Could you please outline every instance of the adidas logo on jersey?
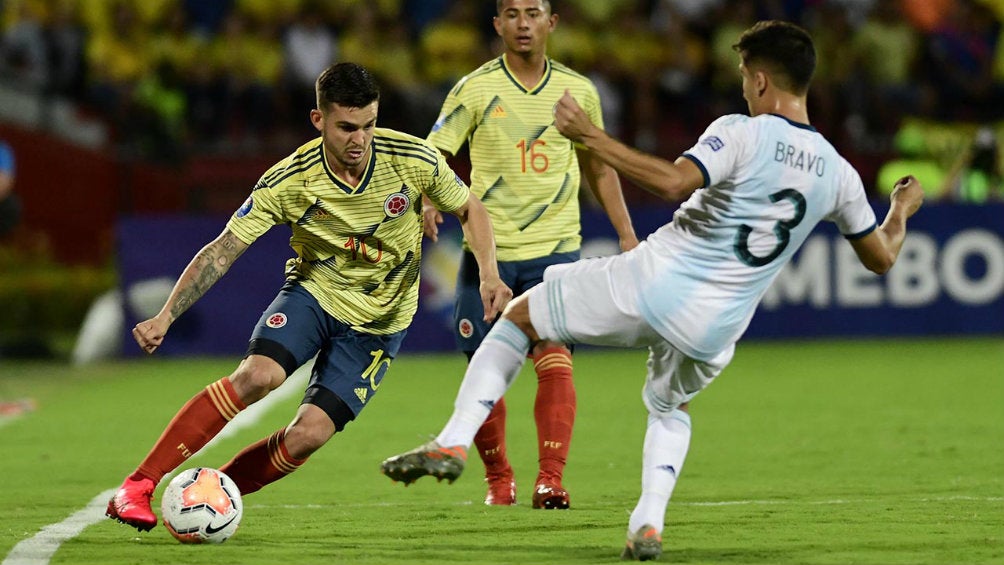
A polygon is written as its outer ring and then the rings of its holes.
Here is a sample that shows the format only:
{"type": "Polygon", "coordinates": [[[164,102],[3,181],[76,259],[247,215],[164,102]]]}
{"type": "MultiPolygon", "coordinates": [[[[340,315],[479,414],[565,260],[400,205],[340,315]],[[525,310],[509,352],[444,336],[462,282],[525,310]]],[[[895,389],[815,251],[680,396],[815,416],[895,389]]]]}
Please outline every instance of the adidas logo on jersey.
{"type": "Polygon", "coordinates": [[[503,118],[507,117],[507,114],[503,107],[497,105],[491,112],[490,116],[493,118],[503,118]]]}

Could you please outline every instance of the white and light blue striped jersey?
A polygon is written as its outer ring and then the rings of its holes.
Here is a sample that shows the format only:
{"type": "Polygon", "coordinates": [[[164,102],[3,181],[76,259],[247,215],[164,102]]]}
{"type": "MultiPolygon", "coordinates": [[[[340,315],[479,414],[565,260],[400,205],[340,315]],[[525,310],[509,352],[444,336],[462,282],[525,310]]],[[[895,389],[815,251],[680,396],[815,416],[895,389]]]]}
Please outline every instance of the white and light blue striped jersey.
{"type": "Polygon", "coordinates": [[[639,264],[640,307],[648,322],[672,344],[694,359],[709,360],[738,340],[747,327],[764,292],[820,220],[834,221],[846,238],[863,237],[876,228],[876,219],[857,171],[813,127],[770,114],[753,117],[727,114],[710,125],[695,146],[683,154],[701,169],[705,183],[676,211],[673,220],[648,238],[646,258],[639,264]]]}

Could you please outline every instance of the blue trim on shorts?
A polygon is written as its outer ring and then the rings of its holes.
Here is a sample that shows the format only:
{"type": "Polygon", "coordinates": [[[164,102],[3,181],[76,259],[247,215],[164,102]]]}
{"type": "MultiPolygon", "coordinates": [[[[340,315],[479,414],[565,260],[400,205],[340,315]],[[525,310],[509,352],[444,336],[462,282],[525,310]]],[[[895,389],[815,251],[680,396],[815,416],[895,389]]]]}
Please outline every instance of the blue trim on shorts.
{"type": "MultiPolygon", "coordinates": [[[[454,322],[453,331],[457,347],[460,351],[473,352],[479,347],[494,323],[483,322],[484,313],[479,290],[480,283],[478,265],[472,253],[465,251],[462,256],[457,278],[454,308],[454,322]]],[[[580,251],[557,253],[534,259],[522,261],[499,262],[498,267],[501,279],[513,290],[514,296],[519,296],[543,281],[544,272],[549,266],[574,262],[580,259],[580,251]]]]}
{"type": "Polygon", "coordinates": [[[562,278],[557,278],[547,282],[543,288],[547,300],[547,304],[553,330],[560,339],[566,343],[573,343],[575,340],[568,329],[562,292],[562,278]]]}
{"type": "MultiPolygon", "coordinates": [[[[316,357],[308,386],[321,386],[336,394],[357,416],[377,391],[389,366],[398,353],[406,332],[402,331],[387,335],[367,334],[353,329],[347,324],[336,319],[323,310],[314,296],[296,282],[287,282],[262,315],[251,336],[252,344],[256,340],[269,342],[272,346],[268,351],[276,351],[277,361],[289,365],[288,359],[294,359],[297,368],[316,357]]],[[[272,358],[273,354],[261,351],[254,351],[272,358]]]]}

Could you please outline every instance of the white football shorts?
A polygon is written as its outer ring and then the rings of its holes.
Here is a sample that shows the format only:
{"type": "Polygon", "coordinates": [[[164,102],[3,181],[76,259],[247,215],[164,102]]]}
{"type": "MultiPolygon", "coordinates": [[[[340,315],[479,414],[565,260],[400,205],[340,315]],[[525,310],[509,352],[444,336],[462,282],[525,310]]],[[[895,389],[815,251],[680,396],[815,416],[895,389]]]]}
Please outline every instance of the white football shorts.
{"type": "Polygon", "coordinates": [[[531,324],[542,339],[565,343],[575,343],[628,348],[649,347],[646,381],[643,390],[643,400],[650,413],[665,416],[709,385],[730,362],[734,352],[734,344],[707,363],[686,356],[654,330],[642,315],[638,305],[638,294],[635,270],[628,264],[631,259],[630,253],[599,258],[593,258],[548,267],[544,275],[544,281],[527,292],[531,324]]]}

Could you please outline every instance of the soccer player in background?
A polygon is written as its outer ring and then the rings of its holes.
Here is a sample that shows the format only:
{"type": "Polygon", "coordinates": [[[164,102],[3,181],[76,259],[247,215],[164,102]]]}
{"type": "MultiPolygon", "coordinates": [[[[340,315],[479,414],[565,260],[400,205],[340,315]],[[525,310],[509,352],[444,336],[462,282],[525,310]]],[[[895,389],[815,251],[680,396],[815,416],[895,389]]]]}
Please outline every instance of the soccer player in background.
{"type": "Polygon", "coordinates": [[[426,194],[435,205],[458,216],[480,270],[480,298],[486,319],[493,319],[512,295],[498,275],[491,222],[484,207],[431,144],[409,135],[376,126],[380,96],[376,83],[362,66],[341,62],[326,69],[316,81],[317,108],[310,112],[311,121],[321,135],[267,170],[218,237],[203,248],[183,271],[160,313],[132,329],[136,341],[149,354],[160,346],[170,325],[224,275],[245,249],[274,225],[289,224],[292,230],[291,245],[298,255],[286,264],[286,282],[254,328],[245,357],[232,374],[212,383],[181,408],[149,453],[109,502],[106,515],[142,530],[150,530],[158,521],[151,509],[152,494],[159,481],[212,439],[236,414],[282,384],[291,373],[316,356],[311,378],[298,411],[289,425],[247,447],[221,468],[246,496],[294,471],[313,453],[360,413],[380,387],[417,308],[422,236],[421,197],[426,194]]]}
{"type": "MultiPolygon", "coordinates": [[[[451,90],[427,139],[448,156],[453,156],[467,142],[472,166],[471,189],[482,199],[494,226],[500,274],[517,296],[542,281],[545,267],[579,260],[581,244],[579,198],[580,170],[613,224],[622,252],[638,245],[615,170],[566,138],[553,127],[553,107],[567,88],[582,102],[593,122],[603,125],[598,92],[590,80],[546,56],[547,41],[558,20],[547,0],[497,0],[497,15],[492,22],[504,45],[504,53],[460,80],[451,90]]],[[[530,352],[539,381],[534,409],[538,439],[539,469],[532,497],[532,508],[568,509],[569,495],[562,482],[576,410],[571,351],[561,339],[539,341],[530,352]]],[[[506,448],[506,404],[501,397],[473,440],[484,464],[488,486],[485,505],[515,505],[516,487],[506,448]]],[[[470,359],[492,325],[482,319],[475,260],[468,249],[460,261],[455,302],[454,329],[458,347],[470,359]]],[[[443,218],[428,201],[424,207],[426,235],[435,241],[443,218]]]]}
{"type": "Polygon", "coordinates": [[[686,200],[671,220],[629,253],[548,268],[544,282],[510,303],[471,361],[456,400],[454,413],[434,441],[385,461],[382,468],[392,479],[409,482],[426,475],[455,479],[463,470],[467,446],[489,411],[485,404],[503,395],[517,375],[528,348],[542,340],[649,349],[648,372],[641,396],[649,415],[643,450],[642,493],[629,519],[624,559],[650,560],[661,555],[665,510],[688,451],[691,434],[690,400],[720,374],[732,358],[736,344],[768,286],[820,220],[834,221],[866,268],[882,275],[895,263],[905,238],[907,219],[921,207],[924,190],[912,176],[899,180],[890,198],[892,207],[879,227],[858,174],[809,123],[805,98],[815,65],[815,51],[809,34],[789,22],[760,21],[742,34],[734,48],[739,53],[743,95],[751,115],[725,115],[712,123],[691,149],[673,163],[625,146],[602,131],[568,92],[554,109],[557,129],[648,190],[669,200],[686,200]]]}

